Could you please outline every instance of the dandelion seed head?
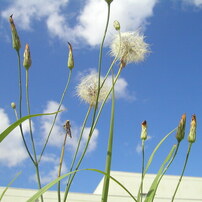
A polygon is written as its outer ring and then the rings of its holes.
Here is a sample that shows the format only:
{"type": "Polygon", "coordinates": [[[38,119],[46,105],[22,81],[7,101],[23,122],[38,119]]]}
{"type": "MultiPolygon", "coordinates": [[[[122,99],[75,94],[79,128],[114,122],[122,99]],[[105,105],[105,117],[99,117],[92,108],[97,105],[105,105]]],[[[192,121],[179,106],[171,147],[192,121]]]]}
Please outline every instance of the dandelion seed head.
{"type": "MultiPolygon", "coordinates": [[[[98,74],[93,72],[94,73],[92,73],[88,75],[83,77],[80,82],[76,89],[78,97],[79,97],[85,102],[91,105],[91,106],[95,106],[96,105],[96,101],[98,92],[98,74]]],[[[101,89],[100,89],[98,101],[99,102],[105,101],[104,100],[108,92],[109,88],[107,85],[103,85],[101,89]]],[[[103,79],[103,77],[100,77],[100,83],[102,83],[103,79]]]]}
{"type": "Polygon", "coordinates": [[[121,47],[120,44],[120,38],[118,34],[117,34],[112,42],[111,47],[111,55],[115,57],[118,56],[118,59],[126,64],[131,63],[135,63],[140,62],[144,60],[146,55],[149,53],[149,49],[148,51],[149,46],[144,40],[144,35],[141,35],[138,31],[136,32],[127,32],[121,33],[121,47]],[[119,50],[120,48],[120,52],[119,50]]]}

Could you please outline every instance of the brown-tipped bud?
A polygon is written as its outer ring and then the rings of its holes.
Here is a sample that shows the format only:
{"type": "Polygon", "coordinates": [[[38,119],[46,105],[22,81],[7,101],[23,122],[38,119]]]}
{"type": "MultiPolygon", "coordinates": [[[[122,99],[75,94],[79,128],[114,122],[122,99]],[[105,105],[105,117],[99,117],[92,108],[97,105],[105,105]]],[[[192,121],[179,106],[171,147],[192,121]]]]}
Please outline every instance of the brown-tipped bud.
{"type": "Polygon", "coordinates": [[[178,141],[179,143],[184,137],[185,133],[186,119],[186,114],[183,114],[181,118],[180,122],[177,129],[176,138],[178,141]]]}
{"type": "Polygon", "coordinates": [[[30,51],[29,45],[27,43],[25,47],[24,56],[23,65],[26,69],[27,71],[29,69],[32,63],[30,51]]]}
{"type": "Polygon", "coordinates": [[[72,45],[68,42],[69,53],[68,58],[68,64],[67,65],[70,70],[72,70],[74,67],[74,61],[73,54],[72,45]]]}
{"type": "Polygon", "coordinates": [[[114,0],[105,0],[108,4],[112,4],[110,3],[114,0]]]}
{"type": "Polygon", "coordinates": [[[10,26],[11,26],[12,41],[12,45],[15,50],[18,51],[20,50],[21,46],[20,40],[18,34],[13,20],[12,15],[9,17],[10,26]]]}
{"type": "Polygon", "coordinates": [[[120,24],[116,19],[113,24],[114,28],[118,31],[120,30],[120,24]]]}
{"type": "Polygon", "coordinates": [[[141,138],[142,140],[146,140],[147,138],[147,124],[146,120],[142,122],[142,127],[141,134],[141,138]]]}
{"type": "Polygon", "coordinates": [[[13,101],[11,104],[11,107],[14,109],[16,109],[16,105],[13,101]]]}
{"type": "Polygon", "coordinates": [[[196,139],[196,130],[197,124],[196,119],[196,115],[192,115],[192,119],[190,125],[190,131],[188,136],[188,140],[190,143],[194,143],[196,139]]]}

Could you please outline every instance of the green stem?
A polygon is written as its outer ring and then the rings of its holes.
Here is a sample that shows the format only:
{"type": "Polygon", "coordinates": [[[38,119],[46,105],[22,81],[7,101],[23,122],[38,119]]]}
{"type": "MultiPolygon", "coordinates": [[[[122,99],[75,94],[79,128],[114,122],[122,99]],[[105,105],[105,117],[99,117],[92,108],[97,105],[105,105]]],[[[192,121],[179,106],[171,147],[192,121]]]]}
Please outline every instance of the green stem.
{"type": "MultiPolygon", "coordinates": [[[[30,135],[32,146],[34,157],[34,162],[35,162],[34,164],[36,171],[37,178],[38,184],[39,189],[41,189],[41,183],[40,179],[39,168],[37,158],[35,145],[34,141],[32,128],[31,119],[29,119],[29,123],[30,135]]],[[[31,115],[30,111],[30,107],[29,92],[29,70],[26,69],[26,99],[27,107],[28,115],[31,115]]],[[[43,202],[43,197],[41,194],[41,201],[43,202]]]]}
{"type": "MultiPolygon", "coordinates": [[[[98,104],[99,95],[100,91],[100,79],[102,63],[102,58],[104,42],[106,37],[109,22],[110,14],[110,4],[108,4],[108,11],[106,24],[104,33],[102,41],[100,47],[99,59],[98,64],[98,90],[97,94],[96,103],[94,109],[92,121],[92,125],[94,124],[97,110],[98,104]]],[[[93,132],[92,128],[92,126],[89,135],[89,137],[87,143],[86,142],[87,148],[86,146],[81,157],[77,165],[79,167],[83,158],[85,154],[91,137],[93,132]]],[[[66,201],[69,190],[72,182],[76,173],[74,173],[74,174],[67,185],[64,196],[64,202],[66,201]]]]}
{"type": "Polygon", "coordinates": [[[192,145],[192,143],[190,143],[188,149],[185,161],[181,175],[175,190],[174,194],[173,194],[171,202],[173,202],[176,194],[178,190],[180,184],[185,171],[189,156],[192,145]]]}
{"type": "MultiPolygon", "coordinates": [[[[119,77],[122,69],[120,67],[116,77],[115,78],[114,82],[106,97],[105,98],[105,99],[102,104],[99,110],[96,118],[94,122],[93,126],[91,126],[91,128],[88,139],[85,146],[84,150],[76,166],[75,170],[78,170],[81,163],[85,155],[90,141],[92,136],[92,134],[95,128],[101,114],[103,108],[108,98],[111,93],[111,92],[119,77]]],[[[70,188],[72,182],[76,174],[77,173],[74,173],[70,180],[70,181],[67,185],[64,198],[64,202],[65,202],[70,188]]]]}
{"type": "Polygon", "coordinates": [[[17,51],[18,61],[18,70],[19,84],[19,116],[21,119],[22,115],[22,83],[21,68],[21,60],[19,50],[17,51]]]}
{"type": "MultiPolygon", "coordinates": [[[[114,88],[113,86],[112,93],[112,97],[111,114],[110,127],[108,143],[107,155],[106,160],[105,169],[105,173],[107,173],[107,175],[105,175],[104,180],[102,194],[102,200],[103,202],[107,202],[108,198],[109,186],[109,182],[110,178],[107,176],[110,176],[111,165],[112,157],[113,140],[114,132],[114,119],[115,101],[115,95],[114,88]]],[[[112,75],[112,87],[114,82],[113,74],[112,75]]]]}
{"type": "Polygon", "coordinates": [[[71,79],[72,71],[71,69],[68,76],[68,79],[64,90],[62,96],[57,110],[58,112],[56,113],[52,123],[52,125],[49,132],[43,148],[41,153],[39,157],[38,163],[40,163],[42,157],[45,150],[51,134],[57,118],[59,112],[64,99],[66,93],[71,79]]]}
{"type": "MultiPolygon", "coordinates": [[[[64,140],[62,147],[60,158],[59,166],[58,173],[58,177],[62,176],[61,175],[62,165],[64,157],[64,154],[66,142],[68,134],[67,132],[66,132],[64,140]]],[[[58,183],[58,202],[61,202],[60,189],[60,180],[58,183]]]]}
{"type": "MultiPolygon", "coordinates": [[[[74,154],[74,156],[70,167],[70,171],[69,171],[70,173],[73,169],[76,159],[80,146],[83,135],[83,134],[86,124],[87,121],[91,110],[92,108],[90,105],[89,107],[84,120],[81,131],[78,142],[76,150],[74,154]]],[[[68,179],[68,183],[66,184],[68,184],[70,179],[72,175],[69,175],[68,179]]]]}
{"type": "MultiPolygon", "coordinates": [[[[16,118],[18,121],[18,119],[22,117],[22,83],[21,68],[21,61],[20,54],[19,50],[15,51],[17,52],[18,62],[18,75],[19,91],[19,118],[18,117],[16,109],[15,111],[16,118]]],[[[20,126],[19,124],[21,134],[23,141],[24,145],[29,156],[33,163],[34,163],[34,160],[28,148],[24,135],[21,123],[20,126]]]]}
{"type": "Polygon", "coordinates": [[[142,169],[141,178],[140,193],[140,201],[142,202],[143,194],[143,186],[144,172],[144,163],[145,159],[144,150],[144,145],[145,141],[143,138],[142,143],[142,169]]]}

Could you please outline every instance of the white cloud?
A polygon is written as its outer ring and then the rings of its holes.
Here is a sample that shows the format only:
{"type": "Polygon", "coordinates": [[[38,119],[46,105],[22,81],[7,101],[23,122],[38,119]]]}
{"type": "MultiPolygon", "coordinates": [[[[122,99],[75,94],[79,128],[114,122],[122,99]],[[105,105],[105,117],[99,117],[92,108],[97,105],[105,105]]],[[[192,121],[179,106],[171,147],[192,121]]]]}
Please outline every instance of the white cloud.
{"type": "MultiPolygon", "coordinates": [[[[116,98],[120,99],[118,98],[120,98],[130,101],[134,101],[136,99],[134,95],[128,90],[128,84],[126,80],[124,78],[120,77],[117,81],[115,85],[115,94],[116,98]]],[[[112,79],[110,75],[109,78],[107,80],[108,85],[110,85],[111,87],[112,79]]]]}
{"type": "Polygon", "coordinates": [[[194,5],[198,7],[201,7],[202,5],[202,0],[183,0],[183,2],[189,4],[194,5]]]}
{"type": "MultiPolygon", "coordinates": [[[[47,1],[39,0],[16,0],[10,4],[7,9],[2,12],[2,16],[7,20],[9,15],[14,14],[14,18],[17,23],[18,21],[18,27],[25,29],[31,29],[34,23],[31,23],[35,20],[41,21],[45,21],[48,30],[52,36],[55,36],[65,41],[71,39],[71,41],[76,41],[81,40],[92,46],[98,45],[100,43],[103,33],[105,25],[107,12],[107,3],[103,0],[86,0],[86,2],[75,20],[75,25],[70,28],[68,19],[67,12],[72,12],[68,5],[69,0],[45,0],[47,1]]],[[[114,29],[111,23],[115,20],[120,21],[121,25],[122,31],[132,31],[140,27],[144,27],[146,23],[147,18],[152,16],[153,12],[153,8],[158,0],[117,0],[112,2],[111,7],[111,20],[109,26],[109,33],[113,33],[114,29]]]]}
{"type": "MultiPolygon", "coordinates": [[[[55,146],[60,148],[62,146],[64,139],[65,131],[63,128],[64,122],[66,122],[61,119],[61,113],[59,113],[50,137],[49,141],[49,145],[55,146]]],[[[81,128],[77,126],[73,126],[73,123],[71,127],[72,138],[68,138],[66,147],[73,152],[75,151],[77,146],[81,128]]],[[[43,116],[41,119],[42,135],[44,140],[45,140],[49,132],[52,125],[52,122],[54,117],[52,116],[43,116]]],[[[99,133],[97,129],[95,129],[93,134],[88,148],[88,152],[89,152],[93,151],[96,147],[97,143],[97,138],[99,133]]],[[[53,101],[49,101],[47,104],[46,108],[43,113],[55,111],[57,110],[59,104],[58,103],[53,101]]],[[[83,137],[81,141],[80,150],[84,149],[85,144],[90,130],[90,128],[85,128],[83,135],[83,137]]],[[[64,108],[64,106],[61,107],[64,108]]]]}
{"type": "MultiPolygon", "coordinates": [[[[10,167],[19,165],[20,164],[26,159],[28,158],[28,156],[22,141],[22,139],[19,127],[18,127],[9,134],[0,144],[0,164],[6,166],[10,167]]],[[[0,121],[1,119],[0,130],[2,132],[4,130],[11,124],[9,120],[8,116],[3,109],[0,109],[0,121]]],[[[23,125],[22,124],[23,128],[24,134],[29,131],[29,126],[28,121],[25,121],[23,125]]]]}

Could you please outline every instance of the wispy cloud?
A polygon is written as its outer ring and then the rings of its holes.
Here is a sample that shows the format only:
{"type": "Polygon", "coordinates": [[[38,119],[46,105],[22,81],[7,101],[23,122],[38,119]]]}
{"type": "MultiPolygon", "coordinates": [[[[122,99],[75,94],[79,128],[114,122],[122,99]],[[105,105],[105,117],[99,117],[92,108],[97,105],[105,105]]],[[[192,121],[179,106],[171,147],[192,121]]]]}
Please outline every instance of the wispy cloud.
{"type": "MultiPolygon", "coordinates": [[[[26,159],[28,158],[28,156],[23,144],[21,134],[19,128],[17,128],[12,132],[1,142],[0,151],[0,164],[6,166],[11,167],[16,166],[20,164],[26,159]]],[[[0,130],[2,132],[4,130],[11,124],[8,116],[3,109],[0,108],[0,121],[1,119],[0,130]]],[[[29,127],[28,122],[24,122],[24,124],[22,125],[24,133],[24,134],[29,131],[29,127]]]]}
{"type": "Polygon", "coordinates": [[[196,6],[202,8],[202,0],[182,0],[183,2],[187,4],[196,6]]]}
{"type": "MultiPolygon", "coordinates": [[[[71,41],[77,41],[79,40],[88,44],[92,46],[98,45],[100,43],[103,33],[106,20],[107,10],[107,3],[103,0],[86,0],[86,2],[81,10],[78,14],[78,16],[75,20],[74,26],[70,26],[70,25],[67,15],[68,11],[72,12],[71,8],[68,7],[69,0],[45,0],[47,1],[39,0],[31,0],[27,1],[23,0],[16,0],[11,2],[6,9],[2,11],[2,16],[7,20],[9,15],[14,14],[14,17],[17,23],[18,21],[18,26],[26,30],[31,30],[34,25],[33,21],[41,21],[45,23],[50,34],[53,36],[66,41],[66,40],[71,39],[71,41]]],[[[158,0],[132,0],[117,0],[112,3],[111,8],[111,19],[109,27],[109,33],[113,33],[114,29],[112,25],[112,21],[116,20],[120,21],[121,25],[122,31],[133,31],[141,26],[143,28],[147,23],[147,19],[153,15],[153,9],[158,0]]]]}

